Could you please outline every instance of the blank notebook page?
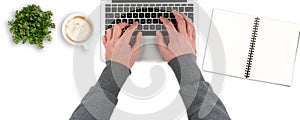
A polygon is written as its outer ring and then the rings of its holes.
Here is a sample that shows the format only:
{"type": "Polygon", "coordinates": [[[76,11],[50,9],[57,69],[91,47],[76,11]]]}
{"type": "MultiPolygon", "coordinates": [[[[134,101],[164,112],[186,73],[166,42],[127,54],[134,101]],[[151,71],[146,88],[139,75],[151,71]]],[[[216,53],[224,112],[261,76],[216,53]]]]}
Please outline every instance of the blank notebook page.
{"type": "Polygon", "coordinates": [[[246,71],[250,74],[248,79],[283,85],[290,86],[292,80],[294,65],[299,38],[300,25],[286,22],[259,17],[245,14],[238,13],[215,9],[212,16],[212,20],[208,38],[206,51],[203,64],[203,70],[206,71],[242,78],[246,78],[245,75],[246,71]],[[258,27],[256,40],[254,50],[253,57],[248,57],[251,42],[252,34],[254,31],[257,22],[259,23],[258,27]],[[248,65],[247,59],[252,59],[250,70],[246,70],[246,66],[248,65]],[[226,58],[222,58],[223,55],[226,58]]]}
{"type": "Polygon", "coordinates": [[[244,76],[246,65],[249,47],[251,37],[254,18],[250,16],[240,15],[235,14],[230,12],[217,10],[215,8],[213,15],[210,29],[207,43],[208,42],[206,51],[203,65],[203,69],[206,71],[229,75],[231,76],[242,77],[244,76]],[[218,56],[223,56],[224,53],[225,59],[217,57],[218,56]],[[224,50],[219,46],[221,41],[224,50]]]}
{"type": "Polygon", "coordinates": [[[299,25],[270,19],[261,18],[259,24],[258,33],[255,46],[255,51],[253,57],[252,67],[249,79],[258,80],[272,83],[285,85],[290,86],[292,80],[294,63],[296,54],[299,34],[300,27],[299,25]]]}

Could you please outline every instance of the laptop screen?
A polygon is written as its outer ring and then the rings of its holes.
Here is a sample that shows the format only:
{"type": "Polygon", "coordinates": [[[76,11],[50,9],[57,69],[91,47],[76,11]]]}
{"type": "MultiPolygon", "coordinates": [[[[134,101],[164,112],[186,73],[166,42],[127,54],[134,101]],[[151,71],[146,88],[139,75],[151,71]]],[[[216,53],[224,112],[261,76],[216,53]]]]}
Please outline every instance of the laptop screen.
{"type": "Polygon", "coordinates": [[[112,0],[113,3],[119,3],[134,2],[141,2],[139,3],[146,2],[187,2],[187,0],[112,0]]]}

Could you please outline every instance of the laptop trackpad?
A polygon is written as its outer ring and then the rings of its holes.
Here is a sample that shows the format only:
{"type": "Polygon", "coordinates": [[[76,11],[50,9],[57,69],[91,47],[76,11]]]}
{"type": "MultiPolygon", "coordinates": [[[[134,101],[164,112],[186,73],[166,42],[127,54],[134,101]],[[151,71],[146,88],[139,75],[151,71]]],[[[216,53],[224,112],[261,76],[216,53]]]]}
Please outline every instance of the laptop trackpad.
{"type": "MultiPolygon", "coordinates": [[[[138,61],[164,61],[164,58],[162,57],[160,52],[158,46],[157,42],[156,37],[143,37],[142,40],[143,41],[140,51],[141,49],[138,59],[138,61]]],[[[165,39],[168,39],[168,37],[165,37],[165,39]]]]}

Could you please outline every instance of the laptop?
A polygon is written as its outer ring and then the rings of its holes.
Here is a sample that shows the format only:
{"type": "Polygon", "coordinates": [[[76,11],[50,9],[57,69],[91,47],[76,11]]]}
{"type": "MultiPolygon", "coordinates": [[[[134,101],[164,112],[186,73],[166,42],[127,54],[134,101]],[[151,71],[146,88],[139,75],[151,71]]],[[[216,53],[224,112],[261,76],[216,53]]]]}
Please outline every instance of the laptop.
{"type": "MultiPolygon", "coordinates": [[[[168,19],[177,27],[177,23],[175,18],[172,12],[173,10],[177,10],[177,11],[185,14],[194,21],[195,25],[196,25],[195,21],[198,21],[195,13],[196,5],[194,1],[186,0],[106,0],[101,2],[101,32],[103,36],[105,34],[107,29],[112,28],[116,24],[120,23],[125,22],[129,24],[133,24],[135,22],[139,22],[139,26],[133,34],[132,40],[135,40],[135,37],[139,31],[143,31],[143,44],[141,48],[140,54],[137,61],[165,61],[161,55],[157,46],[156,34],[156,30],[161,30],[166,40],[168,40],[168,34],[165,27],[159,19],[161,15],[168,19]]],[[[101,41],[101,60],[105,61],[105,47],[101,41]]]]}

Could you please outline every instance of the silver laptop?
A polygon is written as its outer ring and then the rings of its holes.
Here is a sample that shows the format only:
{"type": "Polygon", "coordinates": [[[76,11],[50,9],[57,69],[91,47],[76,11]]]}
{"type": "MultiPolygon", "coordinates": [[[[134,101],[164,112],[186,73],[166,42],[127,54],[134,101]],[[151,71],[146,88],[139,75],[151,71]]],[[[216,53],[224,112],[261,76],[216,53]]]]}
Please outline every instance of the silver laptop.
{"type": "MultiPolygon", "coordinates": [[[[192,1],[186,0],[105,0],[107,1],[102,1],[101,6],[101,32],[104,36],[106,30],[113,27],[114,25],[119,23],[126,22],[132,24],[137,21],[141,24],[133,34],[132,40],[134,40],[137,32],[142,31],[143,33],[143,44],[138,60],[149,61],[162,61],[164,60],[161,55],[157,46],[156,34],[156,30],[161,30],[165,37],[165,40],[168,40],[168,34],[165,27],[159,19],[160,16],[163,16],[169,19],[177,28],[177,23],[175,18],[173,14],[172,15],[172,10],[176,10],[182,13],[184,13],[189,17],[195,22],[197,17],[195,15],[196,4],[192,1]]],[[[101,41],[101,59],[105,61],[105,48],[101,41]]]]}

